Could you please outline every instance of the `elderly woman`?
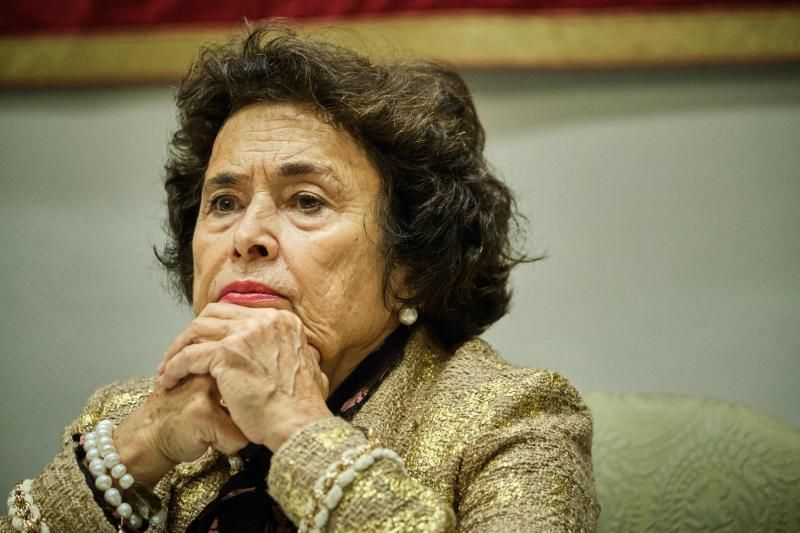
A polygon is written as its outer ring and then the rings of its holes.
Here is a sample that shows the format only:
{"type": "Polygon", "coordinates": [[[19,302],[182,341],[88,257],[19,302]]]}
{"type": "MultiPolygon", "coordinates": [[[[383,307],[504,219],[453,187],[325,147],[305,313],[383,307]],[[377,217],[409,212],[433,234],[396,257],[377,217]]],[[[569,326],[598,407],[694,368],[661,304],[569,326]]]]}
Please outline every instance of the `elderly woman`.
{"type": "Polygon", "coordinates": [[[22,482],[11,493],[9,515],[0,521],[1,531],[367,531],[591,531],[598,515],[591,464],[591,415],[573,387],[554,372],[512,367],[476,336],[508,311],[510,268],[527,259],[514,251],[510,234],[515,224],[514,203],[508,188],[491,173],[483,156],[483,132],[467,89],[456,73],[429,63],[376,64],[348,50],[274,27],[261,27],[224,47],[204,49],[178,91],[179,127],[172,140],[166,180],[171,241],[159,256],[197,316],[167,349],[157,377],[113,384],[93,394],[80,417],[64,431],[63,450],[36,479],[22,482]]]}

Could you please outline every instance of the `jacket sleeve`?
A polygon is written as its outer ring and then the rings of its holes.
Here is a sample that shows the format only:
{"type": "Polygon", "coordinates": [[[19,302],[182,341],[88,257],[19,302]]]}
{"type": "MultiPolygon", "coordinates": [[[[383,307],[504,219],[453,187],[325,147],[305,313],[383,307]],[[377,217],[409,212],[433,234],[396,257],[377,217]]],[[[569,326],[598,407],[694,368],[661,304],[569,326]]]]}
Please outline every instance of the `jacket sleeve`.
{"type": "MultiPolygon", "coordinates": [[[[325,531],[449,531],[470,532],[515,531],[594,531],[598,512],[591,461],[591,441],[592,425],[590,414],[575,390],[566,380],[551,372],[519,369],[485,385],[476,395],[486,399],[484,410],[477,409],[465,418],[461,433],[467,436],[459,458],[460,468],[455,476],[453,505],[444,501],[440,495],[405,473],[393,461],[381,460],[357,476],[331,514],[325,531]]],[[[324,475],[329,465],[338,461],[345,450],[366,444],[367,440],[360,431],[341,419],[333,418],[304,427],[280,448],[273,458],[268,481],[271,494],[296,524],[306,517],[316,481],[324,475]]]]}
{"type": "MultiPolygon", "coordinates": [[[[412,523],[414,531],[425,532],[455,531],[455,520],[452,508],[430,489],[406,474],[398,464],[391,460],[381,459],[368,469],[361,471],[344,491],[344,496],[331,514],[325,530],[329,532],[346,531],[403,531],[412,523]]],[[[296,433],[273,456],[268,478],[269,492],[296,525],[306,517],[316,481],[323,476],[330,465],[338,461],[346,450],[365,445],[369,442],[361,431],[342,419],[333,417],[309,425],[296,433]]]]}
{"type": "MultiPolygon", "coordinates": [[[[90,397],[80,417],[66,427],[61,441],[62,449],[33,481],[31,488],[32,501],[41,511],[43,520],[52,532],[71,531],[91,531],[112,533],[116,530],[107,519],[103,511],[97,503],[76,458],[73,436],[90,430],[100,419],[109,418],[117,422],[123,418],[151,392],[148,380],[136,380],[128,382],[112,384],[97,391],[90,397]]],[[[10,517],[4,515],[0,520],[0,533],[14,532],[10,517]]]]}
{"type": "Polygon", "coordinates": [[[513,531],[517,533],[532,531],[575,532],[595,531],[599,508],[597,503],[591,457],[592,419],[587,407],[568,381],[554,372],[517,369],[514,377],[494,384],[495,390],[502,390],[479,424],[481,428],[465,447],[457,492],[459,531],[513,531]]]}

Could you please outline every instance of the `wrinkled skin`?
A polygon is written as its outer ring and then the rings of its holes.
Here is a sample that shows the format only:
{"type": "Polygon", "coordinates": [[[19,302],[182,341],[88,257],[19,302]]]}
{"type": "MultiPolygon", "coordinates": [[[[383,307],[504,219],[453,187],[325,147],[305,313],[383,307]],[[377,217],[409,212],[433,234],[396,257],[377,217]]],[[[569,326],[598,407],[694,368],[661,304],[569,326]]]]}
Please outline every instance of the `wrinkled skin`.
{"type": "Polygon", "coordinates": [[[355,139],[318,119],[312,111],[294,105],[260,104],[241,109],[227,120],[216,138],[204,181],[201,206],[193,239],[195,319],[175,338],[159,368],[158,390],[116,428],[114,438],[122,459],[138,480],[152,485],[176,463],[197,459],[209,446],[231,454],[250,442],[262,444],[274,451],[293,433],[311,422],[332,416],[324,400],[367,355],[376,349],[397,326],[397,305],[384,294],[384,259],[380,251],[380,235],[375,213],[382,181],[355,139]],[[265,297],[232,299],[224,287],[236,281],[258,282],[272,291],[265,297]]]}

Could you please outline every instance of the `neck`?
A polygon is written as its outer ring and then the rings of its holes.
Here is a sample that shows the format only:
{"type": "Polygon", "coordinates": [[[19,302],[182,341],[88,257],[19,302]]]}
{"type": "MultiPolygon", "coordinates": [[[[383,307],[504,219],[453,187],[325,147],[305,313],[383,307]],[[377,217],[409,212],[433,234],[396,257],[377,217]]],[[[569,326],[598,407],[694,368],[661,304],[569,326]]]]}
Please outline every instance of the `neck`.
{"type": "Polygon", "coordinates": [[[392,328],[387,330],[365,349],[359,350],[358,354],[348,357],[343,357],[338,360],[335,365],[329,368],[322,368],[329,381],[329,397],[333,394],[359,365],[370,355],[382,349],[387,339],[398,329],[398,325],[394,324],[392,328]]]}

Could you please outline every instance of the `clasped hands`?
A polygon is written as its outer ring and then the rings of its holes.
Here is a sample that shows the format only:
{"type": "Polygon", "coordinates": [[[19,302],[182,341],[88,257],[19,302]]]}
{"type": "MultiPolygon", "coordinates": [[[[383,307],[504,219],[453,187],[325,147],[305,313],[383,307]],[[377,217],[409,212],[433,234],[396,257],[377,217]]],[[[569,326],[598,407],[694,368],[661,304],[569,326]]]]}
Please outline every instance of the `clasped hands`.
{"type": "Polygon", "coordinates": [[[302,321],[292,312],[269,308],[251,308],[225,303],[210,303],[169,346],[159,370],[159,385],[154,393],[115,428],[114,439],[121,457],[137,479],[152,486],[176,463],[197,460],[210,446],[224,453],[235,453],[250,442],[264,445],[274,451],[296,431],[311,422],[332,416],[325,403],[328,393],[328,379],[319,366],[320,351],[307,343],[302,321]],[[222,397],[225,401],[225,408],[219,403],[222,397]]]}

